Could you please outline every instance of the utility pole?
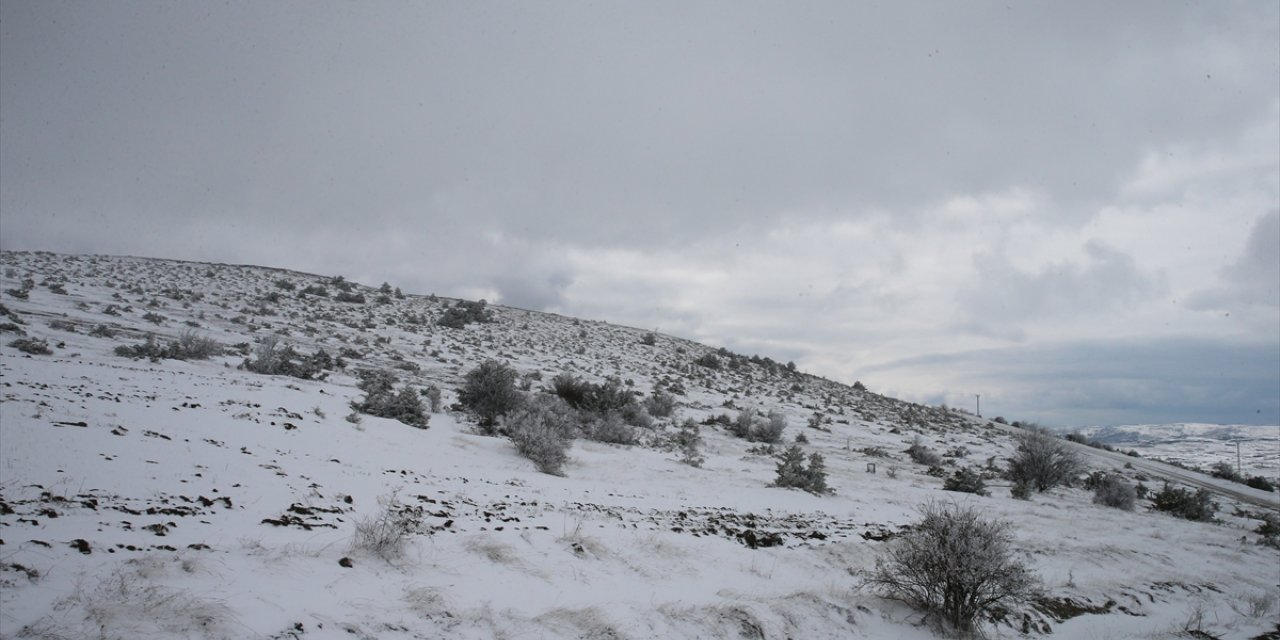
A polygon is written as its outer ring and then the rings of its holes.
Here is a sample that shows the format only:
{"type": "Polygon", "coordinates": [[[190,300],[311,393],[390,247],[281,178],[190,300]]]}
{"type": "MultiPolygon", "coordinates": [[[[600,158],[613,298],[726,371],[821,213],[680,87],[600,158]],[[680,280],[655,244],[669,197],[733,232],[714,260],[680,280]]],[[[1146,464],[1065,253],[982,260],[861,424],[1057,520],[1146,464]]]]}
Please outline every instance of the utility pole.
{"type": "Polygon", "coordinates": [[[981,418],[980,403],[980,394],[975,394],[976,402],[976,411],[977,417],[981,418]]]}
{"type": "Polygon", "coordinates": [[[1238,437],[1236,441],[1237,455],[1237,476],[1243,478],[1241,466],[1240,444],[1240,440],[1238,437]]]}

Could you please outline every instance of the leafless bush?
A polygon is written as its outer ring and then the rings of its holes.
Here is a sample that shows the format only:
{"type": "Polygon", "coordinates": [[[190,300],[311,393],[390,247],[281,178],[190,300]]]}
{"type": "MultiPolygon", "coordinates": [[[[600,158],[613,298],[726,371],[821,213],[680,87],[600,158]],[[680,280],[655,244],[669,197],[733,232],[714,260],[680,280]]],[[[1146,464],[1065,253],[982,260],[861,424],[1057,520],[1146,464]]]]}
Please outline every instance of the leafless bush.
{"type": "Polygon", "coordinates": [[[1041,492],[1059,485],[1070,485],[1075,476],[1085,470],[1082,460],[1070,443],[1055,437],[1047,431],[1039,428],[1033,428],[1018,434],[1018,449],[1009,464],[1008,476],[1015,484],[1020,483],[1041,492]]]}
{"type": "Polygon", "coordinates": [[[1269,590],[1254,593],[1240,593],[1235,600],[1229,604],[1239,615],[1260,619],[1264,619],[1270,616],[1280,602],[1280,596],[1269,590]]]}
{"type": "Polygon", "coordinates": [[[379,500],[381,509],[377,514],[362,519],[356,522],[354,531],[350,544],[351,550],[367,552],[388,562],[393,562],[402,556],[409,537],[417,528],[417,522],[414,511],[400,504],[394,493],[390,497],[379,500]]]}
{"type": "Polygon", "coordinates": [[[866,584],[881,590],[884,595],[939,616],[956,630],[965,633],[974,631],[980,614],[992,607],[1024,599],[1033,594],[1037,583],[1035,576],[1014,556],[1009,524],[984,518],[976,508],[960,506],[952,503],[929,502],[920,508],[923,519],[887,546],[866,584]]]}
{"type": "Polygon", "coordinates": [[[214,340],[200,334],[192,329],[186,329],[181,332],[177,340],[172,346],[176,359],[182,359],[203,360],[221,354],[222,350],[221,345],[214,340]]]}

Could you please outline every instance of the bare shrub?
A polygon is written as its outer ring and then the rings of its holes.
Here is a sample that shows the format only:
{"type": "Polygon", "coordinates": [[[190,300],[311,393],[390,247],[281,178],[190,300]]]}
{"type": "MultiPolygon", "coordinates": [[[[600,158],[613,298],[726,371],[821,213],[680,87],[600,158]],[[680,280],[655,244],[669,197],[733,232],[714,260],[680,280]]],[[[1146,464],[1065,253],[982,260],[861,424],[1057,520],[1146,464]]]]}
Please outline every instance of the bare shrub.
{"type": "Polygon", "coordinates": [[[1243,616],[1265,620],[1276,608],[1276,604],[1280,604],[1280,597],[1270,591],[1258,591],[1258,593],[1248,594],[1240,594],[1231,605],[1235,612],[1243,616]]]}
{"type": "Polygon", "coordinates": [[[1026,484],[1040,493],[1058,485],[1070,485],[1074,478],[1085,469],[1080,455],[1073,449],[1071,444],[1055,437],[1046,430],[1033,427],[1019,434],[1017,451],[1009,463],[1008,476],[1013,482],[1026,484]]]}
{"type": "Polygon", "coordinates": [[[458,393],[460,403],[477,416],[482,432],[490,436],[497,432],[498,418],[518,408],[523,401],[523,396],[516,386],[517,372],[507,364],[494,360],[487,360],[476,368],[465,374],[463,386],[458,393]]]}
{"type": "Polygon", "coordinates": [[[539,471],[552,475],[563,475],[562,467],[568,458],[567,454],[575,429],[575,417],[570,407],[557,398],[541,396],[532,399],[503,418],[504,429],[520,454],[533,462],[539,471]]]}
{"type": "Polygon", "coordinates": [[[186,329],[181,332],[176,342],[172,343],[171,348],[175,359],[187,359],[198,360],[207,359],[222,353],[221,345],[212,339],[202,335],[192,329],[186,329]]]}
{"type": "Polygon", "coordinates": [[[1106,506],[1131,511],[1135,508],[1137,496],[1135,487],[1116,474],[1105,474],[1094,482],[1094,492],[1093,503],[1106,506]]]}
{"type": "Polygon", "coordinates": [[[70,638],[100,638],[106,640],[152,637],[235,638],[237,622],[232,611],[225,603],[154,582],[156,571],[167,569],[146,564],[123,564],[91,583],[79,584],[72,594],[55,605],[54,609],[79,615],[64,615],[58,623],[47,618],[19,631],[19,637],[70,638]]]}
{"type": "Polygon", "coordinates": [[[367,552],[390,563],[402,556],[409,536],[417,530],[418,523],[415,510],[402,505],[394,493],[389,497],[379,499],[380,511],[374,515],[357,520],[350,544],[351,550],[367,552]]]}
{"type": "Polygon", "coordinates": [[[921,505],[922,520],[888,545],[876,562],[876,567],[866,584],[880,589],[885,596],[940,616],[944,622],[960,632],[968,633],[975,630],[978,616],[992,607],[1026,599],[1033,594],[1037,583],[1035,576],[1013,554],[1010,524],[984,518],[976,508],[938,502],[921,505]]]}

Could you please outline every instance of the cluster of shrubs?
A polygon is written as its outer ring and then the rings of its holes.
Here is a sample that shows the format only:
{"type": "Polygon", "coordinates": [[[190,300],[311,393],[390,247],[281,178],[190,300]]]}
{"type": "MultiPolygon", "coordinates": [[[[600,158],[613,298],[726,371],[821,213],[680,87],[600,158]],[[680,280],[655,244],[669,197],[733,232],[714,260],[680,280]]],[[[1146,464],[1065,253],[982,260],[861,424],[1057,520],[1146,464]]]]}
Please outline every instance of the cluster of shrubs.
{"type": "Polygon", "coordinates": [[[736,370],[752,365],[759,367],[770,376],[781,374],[788,375],[796,373],[796,366],[793,361],[783,365],[769,358],[755,355],[749,357],[733,353],[722,347],[715,351],[707,353],[693,360],[694,364],[713,370],[727,369],[736,370]]]}
{"type": "Polygon", "coordinates": [[[1154,494],[1152,509],[1165,512],[1188,520],[1210,522],[1214,520],[1217,506],[1212,500],[1210,492],[1202,488],[1194,492],[1165,483],[1162,489],[1154,494]]]}
{"type": "Polygon", "coordinates": [[[825,462],[823,456],[815,452],[809,454],[807,467],[805,463],[806,457],[799,444],[790,447],[780,454],[776,470],[777,476],[772,486],[798,488],[819,495],[831,493],[826,483],[825,462]]]}
{"type": "Polygon", "coordinates": [[[1218,462],[1210,470],[1211,475],[1215,477],[1229,480],[1246,485],[1250,487],[1264,491],[1271,492],[1275,491],[1276,487],[1269,479],[1264,476],[1258,475],[1247,477],[1240,474],[1227,462],[1218,462]]]}
{"type": "MultiPolygon", "coordinates": [[[[629,445],[638,442],[636,427],[652,427],[652,419],[645,404],[669,415],[674,409],[674,397],[658,391],[642,405],[624,383],[613,378],[595,384],[564,373],[554,377],[546,393],[527,394],[521,391],[519,374],[505,363],[490,359],[464,375],[463,386],[458,390],[459,405],[476,416],[481,434],[509,436],[519,452],[534,461],[538,468],[546,473],[559,474],[573,438],[580,436],[602,442],[629,445]]],[[[530,379],[524,381],[527,387],[532,385],[530,379]]]]}
{"type": "Polygon", "coordinates": [[[246,358],[242,365],[244,369],[257,373],[268,375],[284,375],[307,380],[325,378],[329,371],[342,369],[346,364],[341,357],[335,358],[322,348],[311,354],[303,354],[297,351],[290,345],[281,346],[280,336],[273,334],[262,338],[257,347],[253,358],[246,358]]]}
{"type": "Polygon", "coordinates": [[[21,283],[20,288],[14,288],[6,289],[5,292],[12,297],[23,300],[29,299],[29,293],[35,286],[34,280],[30,278],[25,278],[21,283]]]}
{"type": "Polygon", "coordinates": [[[487,302],[482,299],[474,302],[463,300],[459,300],[451,307],[447,309],[437,323],[438,325],[454,329],[463,329],[467,324],[480,323],[494,323],[493,312],[487,308],[487,302]]]}
{"type": "Polygon", "coordinates": [[[136,359],[148,359],[154,362],[163,359],[190,360],[202,360],[221,354],[224,350],[219,343],[192,330],[183,330],[177,339],[164,343],[159,342],[153,334],[148,334],[143,343],[117,346],[114,351],[115,355],[136,359]]]}
{"type": "Polygon", "coordinates": [[[967,467],[957,470],[944,481],[943,490],[968,493],[984,496],[988,495],[983,475],[979,472],[967,467]]]}
{"type": "Polygon", "coordinates": [[[354,411],[368,415],[398,420],[402,423],[424,429],[428,427],[429,418],[419,393],[416,389],[404,384],[399,390],[395,390],[396,378],[391,372],[379,370],[361,371],[359,387],[365,394],[364,400],[351,402],[351,407],[354,411]]]}

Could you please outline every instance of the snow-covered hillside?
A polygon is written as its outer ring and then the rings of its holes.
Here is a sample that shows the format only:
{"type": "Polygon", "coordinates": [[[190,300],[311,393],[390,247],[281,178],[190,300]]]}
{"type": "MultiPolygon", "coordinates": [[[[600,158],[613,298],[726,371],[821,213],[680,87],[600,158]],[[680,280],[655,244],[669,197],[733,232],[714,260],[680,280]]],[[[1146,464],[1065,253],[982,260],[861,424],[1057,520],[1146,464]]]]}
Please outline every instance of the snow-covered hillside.
{"type": "MultiPolygon", "coordinates": [[[[437,324],[453,301],[346,283],[341,279],[271,269],[132,258],[3,253],[0,322],[0,637],[24,638],[931,638],[921,614],[859,585],[886,542],[917,518],[916,506],[936,498],[972,504],[1013,525],[1017,552],[1043,580],[1039,599],[986,621],[989,635],[1079,638],[1253,637],[1276,632],[1280,551],[1257,544],[1258,513],[1223,500],[1217,524],[1184,521],[1140,507],[1133,513],[1097,506],[1083,489],[1055,489],[1026,501],[1011,499],[1007,483],[989,479],[990,497],[941,491],[943,480],[902,453],[916,437],[945,456],[941,471],[1000,467],[1014,448],[1007,433],[963,414],[907,403],[793,371],[764,357],[741,357],[680,339],[597,322],[495,306],[495,322],[452,329],[437,324]],[[470,416],[452,409],[463,374],[489,358],[512,364],[531,394],[564,371],[594,382],[614,376],[644,398],[663,388],[677,397],[677,413],[641,431],[637,446],[575,441],[563,477],[539,473],[506,439],[479,435],[470,416]],[[734,437],[713,419],[751,406],[787,417],[784,440],[825,456],[832,496],[772,487],[777,459],[760,445],[734,437]],[[367,415],[348,421],[361,370],[392,371],[405,384],[441,389],[445,408],[423,429],[367,415]],[[308,355],[322,349],[345,362],[313,380],[256,374],[240,366],[267,335],[308,355]],[[219,341],[227,352],[206,360],[134,359],[116,355],[116,347],[177,339],[183,332],[219,341]],[[354,542],[357,525],[389,509],[413,522],[403,553],[379,555],[354,542]],[[683,464],[671,436],[686,418],[701,423],[703,466],[683,464]],[[45,341],[52,353],[31,354],[9,345],[20,336],[45,341]],[[709,354],[718,356],[719,369],[694,364],[709,354]]],[[[1107,463],[1136,481],[1135,471],[1107,463]]]]}

